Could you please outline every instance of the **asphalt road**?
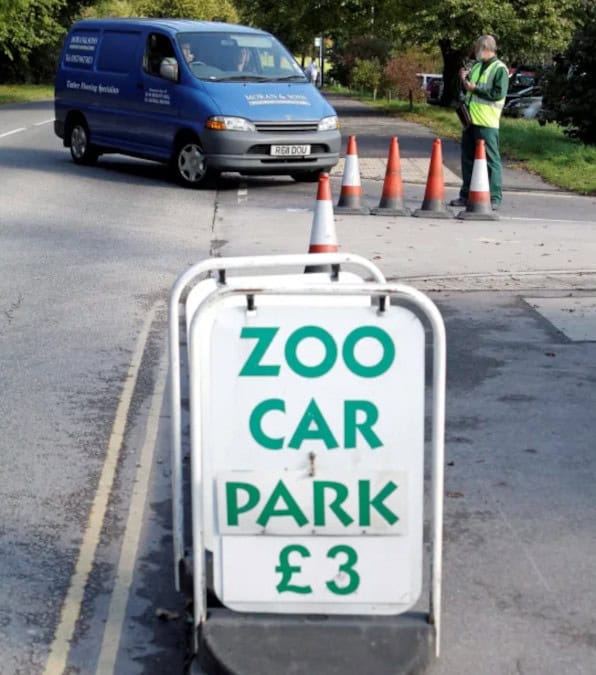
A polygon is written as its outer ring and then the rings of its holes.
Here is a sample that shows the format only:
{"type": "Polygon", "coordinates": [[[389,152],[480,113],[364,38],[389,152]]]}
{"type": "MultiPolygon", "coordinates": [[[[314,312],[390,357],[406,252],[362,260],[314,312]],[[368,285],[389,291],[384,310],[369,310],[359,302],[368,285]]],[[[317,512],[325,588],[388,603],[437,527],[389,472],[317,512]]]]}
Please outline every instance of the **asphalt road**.
{"type": "MultiPolygon", "coordinates": [[[[2,418],[0,485],[0,674],[180,673],[187,639],[183,600],[174,592],[170,559],[168,421],[163,394],[166,296],[174,278],[190,264],[210,255],[305,251],[315,187],[286,179],[223,177],[215,191],[186,191],[170,183],[162,166],[119,157],[102,158],[97,167],[76,167],[51,130],[52,106],[46,103],[0,108],[0,413],[2,418]]],[[[545,191],[526,175],[513,173],[500,222],[486,224],[338,217],[337,226],[342,248],[373,257],[389,277],[408,277],[432,291],[446,317],[450,349],[445,568],[445,630],[442,658],[432,670],[438,675],[481,675],[591,673],[596,660],[594,500],[595,313],[575,306],[596,297],[594,200],[545,191]],[[573,325],[586,329],[578,340],[573,325]]],[[[389,136],[398,132],[407,156],[424,157],[431,135],[338,100],[345,134],[358,132],[364,157],[382,156],[389,136]]],[[[424,185],[406,184],[407,205],[418,206],[424,185]]],[[[380,195],[380,181],[365,180],[364,191],[372,206],[380,195]]],[[[457,169],[453,148],[446,150],[448,166],[457,169]]]]}

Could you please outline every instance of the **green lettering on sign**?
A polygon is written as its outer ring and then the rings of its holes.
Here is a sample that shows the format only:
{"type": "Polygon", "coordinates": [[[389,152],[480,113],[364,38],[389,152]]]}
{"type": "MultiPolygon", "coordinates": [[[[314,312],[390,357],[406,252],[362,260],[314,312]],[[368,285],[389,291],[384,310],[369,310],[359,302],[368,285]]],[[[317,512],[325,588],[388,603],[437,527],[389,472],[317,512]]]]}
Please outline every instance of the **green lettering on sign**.
{"type": "Polygon", "coordinates": [[[370,526],[371,522],[371,508],[374,508],[391,526],[400,519],[383,503],[398,487],[392,480],[388,482],[375,497],[371,498],[370,481],[366,480],[359,480],[359,526],[370,526]]]}
{"type": "Polygon", "coordinates": [[[289,443],[289,447],[299,450],[304,440],[319,440],[323,441],[327,449],[337,448],[339,445],[314,399],[311,399],[289,443]],[[314,428],[310,429],[312,424],[314,424],[314,428]]]}
{"type": "Polygon", "coordinates": [[[358,572],[354,568],[359,559],[357,553],[352,547],[345,545],[336,545],[328,551],[327,557],[334,559],[337,555],[342,553],[346,555],[346,561],[339,566],[339,572],[348,575],[348,583],[344,586],[340,586],[335,579],[326,583],[327,588],[333,593],[339,595],[347,595],[353,593],[358,589],[360,582],[360,578],[358,572]]]}
{"type": "Polygon", "coordinates": [[[350,525],[354,520],[341,506],[346,500],[348,496],[348,488],[344,484],[332,481],[319,481],[315,480],[313,487],[313,500],[314,526],[325,526],[326,523],[325,514],[326,507],[325,502],[325,490],[333,490],[335,494],[328,507],[335,515],[344,526],[350,525]]]}
{"type": "Polygon", "coordinates": [[[241,329],[240,339],[257,339],[257,342],[245,363],[239,374],[241,376],[278,376],[280,369],[280,365],[267,365],[261,364],[261,361],[279,329],[278,327],[245,327],[241,329]]]}
{"type": "Polygon", "coordinates": [[[227,522],[228,526],[237,526],[239,523],[239,515],[253,509],[257,504],[260,498],[260,493],[257,487],[251,484],[242,482],[228,482],[226,485],[226,504],[227,522]],[[242,490],[248,496],[242,507],[239,503],[239,494],[242,490]]]}
{"type": "Polygon", "coordinates": [[[272,492],[256,522],[262,527],[265,528],[271,518],[283,516],[289,516],[293,518],[298,526],[302,527],[309,521],[294,498],[281,479],[279,480],[272,492]],[[285,508],[277,509],[277,502],[281,500],[284,504],[285,508]]]}
{"type": "Polygon", "coordinates": [[[282,449],[285,437],[275,438],[268,436],[263,432],[262,425],[262,419],[267,412],[274,411],[285,412],[285,402],[281,399],[266,399],[257,405],[252,412],[249,419],[249,429],[254,440],[263,447],[272,450],[277,450],[282,449]]]}
{"type": "Polygon", "coordinates": [[[358,430],[371,449],[380,448],[383,444],[372,428],[374,424],[378,421],[379,413],[375,404],[369,401],[364,400],[358,401],[352,400],[344,401],[344,448],[351,449],[357,447],[357,432],[358,430]],[[357,418],[358,411],[364,413],[364,419],[358,423],[357,418]]]}
{"type": "Polygon", "coordinates": [[[342,353],[344,362],[350,371],[355,375],[367,378],[378,377],[387,371],[391,366],[395,357],[395,347],[392,338],[387,332],[380,328],[375,326],[362,326],[352,331],[346,338],[343,345],[342,353]],[[357,361],[355,354],[355,349],[358,342],[365,338],[371,338],[377,340],[381,345],[383,349],[383,355],[377,364],[373,365],[364,365],[357,361]]]}
{"type": "Polygon", "coordinates": [[[326,330],[317,326],[304,326],[291,334],[286,343],[285,350],[285,358],[290,368],[297,374],[303,377],[312,378],[319,377],[326,374],[332,368],[336,361],[338,351],[333,336],[326,330]],[[308,338],[318,339],[323,345],[325,350],[325,354],[322,361],[318,364],[314,366],[305,365],[299,359],[297,353],[297,349],[300,342],[308,338]]]}
{"type": "Polygon", "coordinates": [[[279,563],[275,570],[283,576],[276,588],[279,593],[287,592],[291,592],[299,594],[308,594],[312,593],[312,589],[310,585],[302,586],[295,585],[290,583],[293,575],[301,572],[301,567],[298,565],[291,565],[289,561],[289,556],[293,553],[299,554],[304,558],[310,557],[310,552],[304,545],[289,545],[280,550],[279,563]]]}

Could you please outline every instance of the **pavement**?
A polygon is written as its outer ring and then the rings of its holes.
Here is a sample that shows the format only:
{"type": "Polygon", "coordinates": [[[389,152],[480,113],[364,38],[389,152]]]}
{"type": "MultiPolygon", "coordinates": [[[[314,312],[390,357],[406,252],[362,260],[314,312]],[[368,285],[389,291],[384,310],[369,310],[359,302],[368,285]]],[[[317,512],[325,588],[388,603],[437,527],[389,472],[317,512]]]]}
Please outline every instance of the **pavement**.
{"type": "MultiPolygon", "coordinates": [[[[222,177],[216,190],[186,191],[170,183],[162,166],[117,156],[102,158],[97,167],[76,167],[51,131],[51,103],[0,108],[0,413],[4,422],[0,450],[0,672],[4,675],[116,673],[120,675],[181,673],[188,646],[184,599],[172,589],[167,399],[164,395],[165,301],[173,280],[187,266],[208,256],[304,252],[309,238],[315,187],[285,178],[222,177]]],[[[593,505],[596,497],[593,416],[595,404],[596,280],[594,215],[596,199],[566,194],[512,167],[506,171],[506,194],[500,221],[490,223],[337,215],[336,225],[341,248],[372,258],[387,275],[428,291],[446,317],[449,350],[443,643],[441,657],[429,672],[433,675],[553,675],[595,672],[596,648],[593,505]]],[[[381,194],[380,168],[391,135],[398,134],[403,158],[413,161],[406,182],[406,204],[418,207],[425,187],[418,179],[434,137],[427,129],[384,116],[356,102],[337,99],[345,136],[356,132],[363,161],[372,159],[362,184],[368,204],[375,206],[381,194]]],[[[458,176],[458,145],[444,142],[446,167],[458,176]]],[[[332,178],[334,198],[339,197],[339,175],[332,178]]],[[[448,199],[457,194],[456,185],[447,188],[448,199]]],[[[395,672],[390,663],[379,675],[395,672]]]]}

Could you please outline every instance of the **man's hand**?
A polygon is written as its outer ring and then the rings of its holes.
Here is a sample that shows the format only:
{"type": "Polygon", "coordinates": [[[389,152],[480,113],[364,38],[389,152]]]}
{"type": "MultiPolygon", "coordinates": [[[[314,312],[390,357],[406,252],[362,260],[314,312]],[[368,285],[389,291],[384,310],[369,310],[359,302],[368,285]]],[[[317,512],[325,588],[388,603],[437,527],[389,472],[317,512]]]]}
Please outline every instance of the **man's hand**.
{"type": "Polygon", "coordinates": [[[469,92],[473,92],[476,88],[476,84],[464,79],[463,84],[463,85],[466,91],[469,92]]]}

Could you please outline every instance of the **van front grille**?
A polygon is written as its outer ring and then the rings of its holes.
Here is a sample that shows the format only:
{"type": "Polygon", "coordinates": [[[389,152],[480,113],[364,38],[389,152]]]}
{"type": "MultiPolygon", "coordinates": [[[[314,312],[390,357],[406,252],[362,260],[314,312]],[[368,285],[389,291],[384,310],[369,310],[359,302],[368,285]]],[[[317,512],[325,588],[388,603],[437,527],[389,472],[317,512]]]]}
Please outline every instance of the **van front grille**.
{"type": "Polygon", "coordinates": [[[316,132],[318,129],[318,121],[292,122],[285,122],[255,122],[255,126],[257,131],[265,133],[293,133],[316,132]]]}

